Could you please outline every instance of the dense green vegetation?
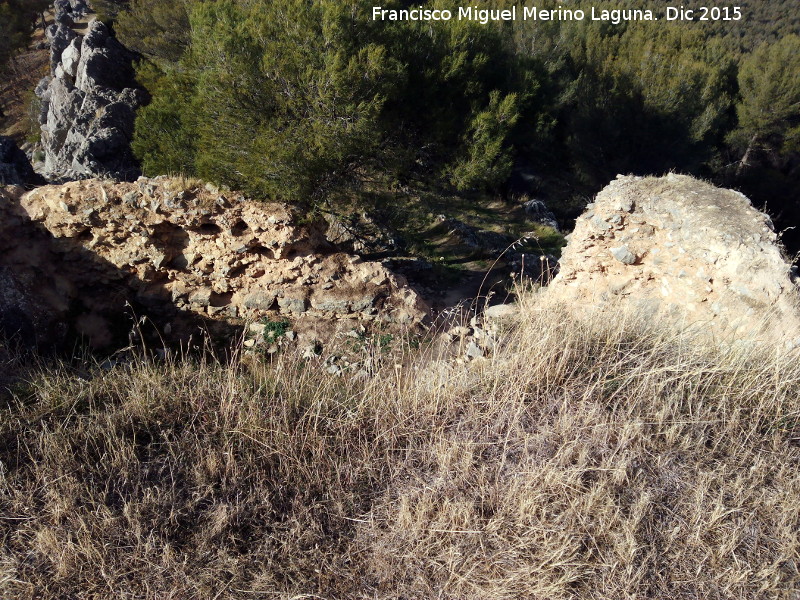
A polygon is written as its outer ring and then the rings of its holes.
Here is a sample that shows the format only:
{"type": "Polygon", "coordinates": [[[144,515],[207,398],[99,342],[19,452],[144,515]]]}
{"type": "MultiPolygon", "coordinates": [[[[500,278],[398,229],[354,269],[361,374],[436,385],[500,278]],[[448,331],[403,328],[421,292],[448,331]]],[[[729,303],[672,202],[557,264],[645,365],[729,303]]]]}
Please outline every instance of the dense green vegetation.
{"type": "Polygon", "coordinates": [[[153,103],[140,113],[136,148],[147,172],[186,171],[266,196],[316,201],[355,187],[377,174],[403,179],[414,176],[434,177],[462,189],[497,187],[506,179],[512,163],[512,148],[506,142],[519,117],[536,94],[537,82],[520,66],[513,47],[500,29],[465,23],[429,27],[424,24],[395,28],[372,22],[367,7],[338,2],[255,2],[157,3],[140,0],[120,15],[116,26],[123,40],[149,60],[140,69],[141,78],[153,94],[153,103]]]}
{"type": "MultiPolygon", "coordinates": [[[[520,52],[540,58],[557,84],[551,107],[557,124],[552,155],[527,153],[533,164],[551,164],[553,169],[566,165],[562,177],[589,196],[617,173],[662,173],[669,170],[688,172],[743,191],[760,206],[767,204],[781,228],[794,226],[800,217],[798,188],[800,160],[795,141],[800,120],[800,44],[797,9],[784,2],[741,3],[744,19],[740,22],[641,22],[618,26],[606,26],[592,22],[523,24],[516,32],[520,52]]],[[[643,6],[632,2],[580,2],[584,8],[643,6]]],[[[800,240],[792,231],[785,240],[795,250],[800,240]]],[[[651,7],[664,6],[651,1],[651,7]]]]}
{"type": "MultiPolygon", "coordinates": [[[[565,217],[618,173],[658,174],[674,169],[709,178],[720,184],[739,187],[760,205],[767,203],[784,227],[800,219],[798,128],[800,124],[800,15],[791,1],[743,2],[741,22],[632,22],[616,25],[589,21],[518,21],[514,23],[438,22],[372,22],[370,2],[360,1],[133,0],[119,4],[115,27],[122,41],[142,54],[139,75],[154,101],[139,114],[135,148],[147,173],[183,172],[234,186],[263,197],[289,198],[312,205],[357,197],[366,189],[450,188],[463,192],[504,192],[515,165],[531,174],[526,192],[542,196],[565,217]]],[[[642,8],[642,3],[628,0],[558,3],[553,0],[536,4],[541,8],[642,8]]],[[[408,7],[409,2],[384,2],[384,8],[408,7]]],[[[435,0],[426,5],[452,9],[452,3],[435,0]]],[[[512,6],[512,0],[495,0],[486,6],[512,6]]],[[[664,3],[644,3],[662,12],[664,3]]]]}

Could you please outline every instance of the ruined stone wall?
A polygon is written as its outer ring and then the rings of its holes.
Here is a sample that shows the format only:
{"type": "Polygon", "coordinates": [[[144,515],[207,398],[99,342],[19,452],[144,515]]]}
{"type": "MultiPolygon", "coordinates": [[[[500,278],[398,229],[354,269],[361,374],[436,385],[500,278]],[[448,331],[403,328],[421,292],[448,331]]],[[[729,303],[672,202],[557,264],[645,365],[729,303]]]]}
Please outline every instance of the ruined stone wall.
{"type": "Polygon", "coordinates": [[[198,326],[233,325],[264,319],[290,318],[299,336],[319,337],[334,329],[364,323],[382,323],[388,327],[408,327],[419,323],[427,316],[427,306],[402,278],[382,266],[339,251],[325,239],[325,223],[300,223],[289,206],[252,201],[237,194],[206,187],[187,186],[185,181],[166,178],[141,179],[131,184],[88,179],[57,186],[45,186],[28,193],[8,189],[0,206],[0,266],[13,280],[5,288],[16,291],[0,302],[0,312],[28,319],[26,327],[41,337],[64,335],[62,329],[68,325],[98,348],[114,344],[121,314],[127,311],[143,312],[159,324],[162,333],[185,340],[198,326]]]}

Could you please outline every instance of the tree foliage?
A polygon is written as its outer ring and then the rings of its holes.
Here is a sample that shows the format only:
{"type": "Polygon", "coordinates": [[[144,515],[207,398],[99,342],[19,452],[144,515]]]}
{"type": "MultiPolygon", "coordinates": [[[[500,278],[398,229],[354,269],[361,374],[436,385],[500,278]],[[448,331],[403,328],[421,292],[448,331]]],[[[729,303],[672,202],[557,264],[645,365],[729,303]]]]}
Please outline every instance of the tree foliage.
{"type": "Polygon", "coordinates": [[[739,83],[741,99],[737,106],[738,126],[730,138],[733,143],[746,149],[746,155],[755,150],[767,153],[774,159],[782,159],[800,151],[800,36],[789,35],[774,43],[765,42],[743,61],[739,73],[739,83]]]}
{"type": "Polygon", "coordinates": [[[130,12],[117,18],[122,37],[136,37],[135,47],[161,70],[161,78],[153,66],[141,68],[142,77],[150,82],[153,103],[139,113],[135,148],[148,172],[190,169],[195,174],[242,188],[265,197],[286,197],[315,203],[340,190],[349,190],[376,173],[407,177],[414,169],[436,175],[462,188],[496,186],[507,176],[511,166],[510,146],[507,143],[521,108],[536,88],[516,66],[514,51],[498,27],[470,23],[408,24],[398,27],[372,22],[369,3],[361,0],[280,0],[276,2],[220,0],[215,3],[159,2],[164,11],[186,10],[188,24],[171,27],[171,36],[188,34],[185,52],[157,27],[140,25],[154,34],[150,37],[136,33],[140,24],[157,20],[158,11],[146,10],[148,0],[134,0],[130,12]],[[177,140],[193,140],[174,150],[177,140]],[[164,48],[177,48],[180,51],[165,53],[164,48]]]}
{"type": "Polygon", "coordinates": [[[156,62],[161,61],[176,62],[183,56],[189,45],[189,14],[194,3],[193,0],[130,0],[126,10],[119,12],[115,15],[115,31],[122,42],[129,48],[156,62]]]}
{"type": "MultiPolygon", "coordinates": [[[[735,66],[719,41],[707,39],[700,29],[660,22],[625,24],[613,26],[591,22],[539,22],[522,23],[516,37],[518,51],[534,56],[546,66],[551,82],[551,104],[564,160],[571,165],[579,179],[593,186],[601,185],[616,174],[625,172],[658,173],[673,169],[697,171],[712,163],[718,154],[721,137],[729,126],[735,97],[735,66]]],[[[618,7],[617,3],[579,3],[586,10],[618,7]]]]}
{"type": "Polygon", "coordinates": [[[92,0],[91,4],[95,11],[98,19],[108,24],[113,24],[120,13],[130,9],[130,0],[92,0]]]}
{"type": "MultiPolygon", "coordinates": [[[[448,186],[464,191],[501,190],[515,165],[532,165],[543,181],[554,180],[552,203],[565,199],[564,188],[591,195],[617,173],[659,174],[674,169],[716,179],[720,183],[743,186],[758,201],[761,187],[751,185],[753,172],[780,183],[770,187],[770,201],[798,202],[798,71],[798,20],[785,0],[740,3],[746,18],[722,28],[718,23],[623,22],[617,25],[587,21],[534,20],[487,24],[455,19],[449,22],[383,22],[371,20],[372,3],[360,0],[100,0],[117,6],[116,28],[123,41],[143,56],[138,76],[151,93],[152,103],[139,112],[134,147],[148,173],[185,172],[240,188],[259,196],[317,203],[357,195],[364,185],[409,184],[448,186]]],[[[592,9],[665,8],[659,0],[573,0],[568,8],[592,9]]],[[[446,0],[428,0],[423,7],[453,9],[460,4],[446,0]]],[[[508,8],[515,0],[487,0],[481,8],[508,8]]],[[[540,0],[539,9],[566,8],[559,0],[540,0]]],[[[409,8],[407,0],[386,0],[382,8],[409,8]]]]}

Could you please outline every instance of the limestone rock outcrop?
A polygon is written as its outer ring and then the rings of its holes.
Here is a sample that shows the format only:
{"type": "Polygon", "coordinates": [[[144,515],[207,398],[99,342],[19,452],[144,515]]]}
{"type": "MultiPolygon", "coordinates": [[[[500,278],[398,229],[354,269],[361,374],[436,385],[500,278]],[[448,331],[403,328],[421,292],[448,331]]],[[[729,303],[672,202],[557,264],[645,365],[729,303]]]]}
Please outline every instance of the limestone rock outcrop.
{"type": "Polygon", "coordinates": [[[7,190],[0,204],[0,266],[0,278],[7,277],[7,299],[0,298],[0,311],[22,336],[35,332],[37,340],[65,334],[57,329],[68,325],[96,347],[109,347],[118,337],[114,330],[129,327],[121,316],[131,307],[138,316],[146,315],[159,326],[163,335],[184,340],[202,324],[211,330],[217,325],[236,326],[266,318],[290,320],[298,336],[324,337],[326,329],[376,322],[388,327],[414,326],[427,317],[427,306],[402,278],[376,262],[369,262],[341,252],[325,240],[326,223],[300,224],[289,206],[257,202],[209,187],[188,186],[184,181],[162,177],[129,183],[83,180],[57,186],[46,186],[24,194],[7,190]]]}
{"type": "Polygon", "coordinates": [[[535,199],[531,199],[524,202],[523,205],[526,215],[531,221],[545,225],[550,227],[556,231],[560,231],[559,225],[555,216],[552,212],[542,200],[535,199]]]}
{"type": "Polygon", "coordinates": [[[47,27],[45,34],[50,50],[50,70],[53,74],[60,63],[62,53],[67,47],[77,36],[70,26],[64,23],[57,22],[47,27]]]}
{"type": "Polygon", "coordinates": [[[44,78],[35,91],[42,104],[40,116],[43,149],[45,154],[45,175],[52,180],[78,179],[105,176],[128,180],[138,176],[138,167],[130,149],[136,109],[146,101],[146,93],[135,85],[131,53],[123,47],[100,21],[94,20],[89,24],[86,36],[77,36],[66,24],[57,23],[48,28],[47,36],[51,46],[51,62],[52,76],[44,78]]]}
{"type": "Polygon", "coordinates": [[[54,12],[54,20],[56,23],[71,26],[75,20],[84,16],[90,12],[87,4],[85,0],[55,0],[53,4],[54,12]]]}
{"type": "Polygon", "coordinates": [[[548,296],[602,310],[626,307],[652,318],[677,318],[682,324],[701,328],[717,340],[754,338],[761,336],[777,337],[794,346],[800,333],[799,293],[769,217],[754,208],[746,197],[735,191],[717,188],[687,176],[669,175],[661,178],[619,177],[602,191],[579,219],[562,256],[559,274],[547,291],[548,296]]]}

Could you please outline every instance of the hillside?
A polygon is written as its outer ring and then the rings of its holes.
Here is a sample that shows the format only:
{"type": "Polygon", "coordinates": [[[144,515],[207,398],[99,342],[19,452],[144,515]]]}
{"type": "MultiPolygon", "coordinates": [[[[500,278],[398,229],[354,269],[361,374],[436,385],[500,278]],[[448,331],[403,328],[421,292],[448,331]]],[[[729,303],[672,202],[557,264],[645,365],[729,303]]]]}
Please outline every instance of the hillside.
{"type": "MultiPolygon", "coordinates": [[[[363,335],[358,328],[313,350],[281,342],[292,330],[262,325],[276,346],[254,354],[251,338],[238,338],[227,356],[171,350],[139,341],[101,363],[85,358],[53,363],[1,346],[0,479],[0,591],[13,598],[184,597],[461,598],[794,598],[799,590],[800,425],[797,308],[800,295],[764,217],[740,195],[689,178],[674,176],[660,179],[622,178],[608,186],[580,222],[565,252],[565,270],[549,289],[518,291],[518,303],[476,311],[440,334],[363,335]],[[648,294],[648,269],[661,286],[684,279],[702,251],[720,251],[720,260],[706,261],[707,281],[733,292],[716,297],[720,322],[712,328],[698,311],[701,328],[675,314],[675,297],[648,294]],[[738,256],[772,265],[758,273],[785,294],[750,303],[749,324],[779,324],[781,337],[736,325],[743,304],[759,287],[746,270],[729,271],[738,256]],[[605,295],[606,304],[583,303],[564,291],[617,286],[615,270],[626,269],[640,282],[605,295]],[[738,219],[697,218],[729,205],[738,219]],[[736,328],[734,338],[714,334],[725,320],[736,328]],[[618,242],[627,243],[633,261],[614,251],[618,242]],[[644,312],[637,300],[664,307],[644,312]],[[667,263],[653,261],[662,249],[667,263]]],[[[78,185],[32,193],[23,202],[36,222],[64,237],[78,185]]],[[[87,252],[110,253],[83,238],[87,252]]]]}
{"type": "MultiPolygon", "coordinates": [[[[548,600],[768,600],[800,599],[800,307],[800,195],[800,11],[788,0],[743,1],[741,23],[376,21],[366,0],[97,0],[0,0],[0,344],[0,599],[548,600]]],[[[563,4],[619,8],[663,2],[565,0],[563,4]]],[[[486,0],[485,6],[508,7],[514,0],[486,0]]]]}
{"type": "Polygon", "coordinates": [[[786,35],[800,33],[800,12],[796,8],[791,0],[742,0],[735,3],[746,17],[741,22],[735,23],[718,22],[711,24],[713,32],[736,44],[742,51],[751,51],[763,42],[775,41],[786,35]]]}
{"type": "Polygon", "coordinates": [[[768,348],[748,351],[709,347],[666,323],[643,323],[630,313],[583,320],[568,306],[549,306],[528,295],[521,305],[521,317],[491,358],[466,367],[420,355],[386,363],[366,379],[330,375],[317,360],[287,354],[270,363],[251,364],[141,359],[117,370],[28,369],[6,398],[0,428],[3,460],[0,589],[13,598],[176,597],[251,598],[266,594],[281,598],[599,598],[648,597],[795,598],[798,589],[799,515],[798,373],[796,356],[768,348]]]}

